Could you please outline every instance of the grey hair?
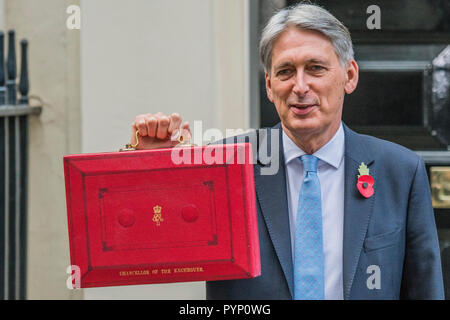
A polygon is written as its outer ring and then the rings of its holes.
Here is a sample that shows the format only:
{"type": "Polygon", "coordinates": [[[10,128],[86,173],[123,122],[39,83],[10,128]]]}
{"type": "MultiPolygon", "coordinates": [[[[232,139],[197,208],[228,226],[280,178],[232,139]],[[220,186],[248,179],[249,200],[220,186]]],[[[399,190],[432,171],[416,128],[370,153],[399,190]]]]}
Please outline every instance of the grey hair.
{"type": "Polygon", "coordinates": [[[341,22],[325,9],[316,5],[310,4],[301,3],[282,9],[273,15],[263,30],[259,46],[261,61],[266,72],[269,74],[271,69],[273,45],[283,31],[292,26],[302,29],[318,31],[327,37],[331,42],[342,66],[344,66],[354,58],[354,53],[350,33],[346,27],[341,22]]]}

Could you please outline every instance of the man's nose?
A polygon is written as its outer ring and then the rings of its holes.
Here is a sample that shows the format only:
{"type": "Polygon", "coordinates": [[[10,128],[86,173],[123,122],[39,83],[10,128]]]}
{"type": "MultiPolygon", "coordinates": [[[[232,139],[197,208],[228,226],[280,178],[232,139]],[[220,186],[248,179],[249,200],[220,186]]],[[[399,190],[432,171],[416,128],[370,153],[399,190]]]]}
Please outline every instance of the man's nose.
{"type": "Polygon", "coordinates": [[[300,71],[298,71],[295,79],[295,83],[294,85],[293,92],[298,95],[302,96],[308,92],[309,90],[309,86],[306,78],[304,72],[300,71]]]}

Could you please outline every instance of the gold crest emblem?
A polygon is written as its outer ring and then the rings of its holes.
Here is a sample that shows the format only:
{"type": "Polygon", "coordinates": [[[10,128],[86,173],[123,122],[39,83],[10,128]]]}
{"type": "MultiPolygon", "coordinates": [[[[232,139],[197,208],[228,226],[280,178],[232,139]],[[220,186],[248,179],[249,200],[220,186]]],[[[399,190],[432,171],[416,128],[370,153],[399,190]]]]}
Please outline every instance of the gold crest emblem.
{"type": "Polygon", "coordinates": [[[160,226],[160,223],[164,221],[164,219],[162,217],[162,212],[161,214],[162,207],[157,205],[153,207],[153,209],[154,213],[152,221],[156,223],[157,226],[160,226]]]}

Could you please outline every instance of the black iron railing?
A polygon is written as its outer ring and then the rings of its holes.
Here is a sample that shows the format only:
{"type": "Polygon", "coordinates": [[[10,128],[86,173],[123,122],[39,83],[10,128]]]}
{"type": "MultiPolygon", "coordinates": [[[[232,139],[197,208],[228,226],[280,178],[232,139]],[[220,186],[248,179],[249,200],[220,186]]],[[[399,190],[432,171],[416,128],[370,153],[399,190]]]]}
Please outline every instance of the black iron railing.
{"type": "Polygon", "coordinates": [[[17,100],[17,79],[15,45],[15,34],[12,29],[8,34],[8,54],[5,64],[5,40],[4,33],[0,31],[0,299],[26,299],[26,293],[27,213],[28,151],[28,116],[33,115],[39,115],[42,107],[30,107],[28,103],[28,90],[29,92],[27,57],[27,40],[21,40],[21,69],[19,85],[20,98],[17,100]]]}

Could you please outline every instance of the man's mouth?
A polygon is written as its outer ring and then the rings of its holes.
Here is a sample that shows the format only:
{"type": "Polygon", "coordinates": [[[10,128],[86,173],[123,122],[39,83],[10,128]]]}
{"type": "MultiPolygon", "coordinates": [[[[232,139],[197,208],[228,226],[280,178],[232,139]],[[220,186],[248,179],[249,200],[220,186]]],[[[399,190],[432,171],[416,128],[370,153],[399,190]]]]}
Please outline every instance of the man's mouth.
{"type": "Polygon", "coordinates": [[[297,115],[306,115],[310,113],[317,105],[318,104],[296,104],[292,105],[289,105],[290,109],[297,115]]]}

